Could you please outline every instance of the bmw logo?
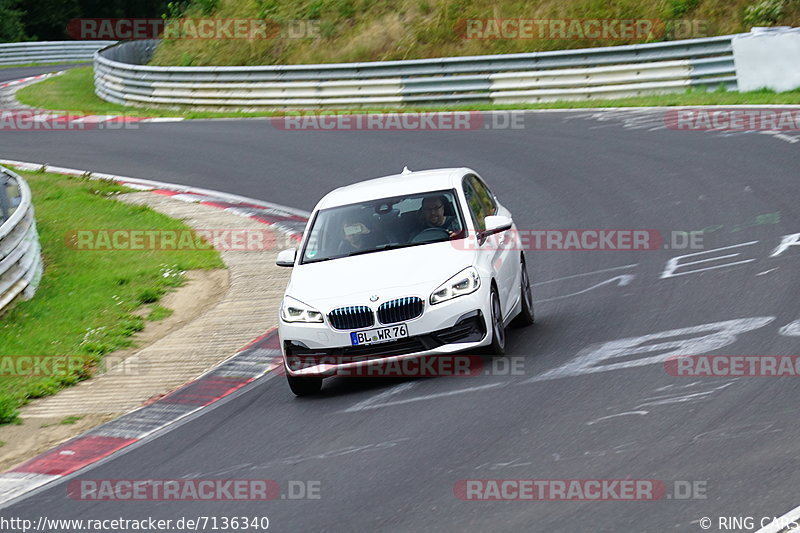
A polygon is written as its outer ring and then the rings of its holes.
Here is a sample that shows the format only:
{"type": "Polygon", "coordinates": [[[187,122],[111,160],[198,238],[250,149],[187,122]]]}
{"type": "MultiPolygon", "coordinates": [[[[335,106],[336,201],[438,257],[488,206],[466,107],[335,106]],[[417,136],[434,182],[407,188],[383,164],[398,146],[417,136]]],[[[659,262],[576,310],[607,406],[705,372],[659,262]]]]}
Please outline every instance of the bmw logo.
{"type": "Polygon", "coordinates": [[[379,296],[377,295],[373,295],[370,297],[370,301],[372,302],[376,302],[379,298],[379,296]]]}

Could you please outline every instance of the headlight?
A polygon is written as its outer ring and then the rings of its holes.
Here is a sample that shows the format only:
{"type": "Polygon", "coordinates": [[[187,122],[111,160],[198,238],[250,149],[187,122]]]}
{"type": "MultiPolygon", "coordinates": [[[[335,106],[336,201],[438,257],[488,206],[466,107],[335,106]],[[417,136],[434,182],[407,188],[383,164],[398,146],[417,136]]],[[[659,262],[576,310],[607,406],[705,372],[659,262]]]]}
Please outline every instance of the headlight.
{"type": "Polygon", "coordinates": [[[319,323],[323,322],[322,313],[311,307],[297,300],[287,296],[284,299],[280,310],[281,318],[286,322],[294,322],[319,323]]]}
{"type": "Polygon", "coordinates": [[[430,296],[430,302],[432,305],[477,291],[480,286],[480,277],[477,271],[474,267],[468,267],[457,274],[436,289],[430,296]]]}

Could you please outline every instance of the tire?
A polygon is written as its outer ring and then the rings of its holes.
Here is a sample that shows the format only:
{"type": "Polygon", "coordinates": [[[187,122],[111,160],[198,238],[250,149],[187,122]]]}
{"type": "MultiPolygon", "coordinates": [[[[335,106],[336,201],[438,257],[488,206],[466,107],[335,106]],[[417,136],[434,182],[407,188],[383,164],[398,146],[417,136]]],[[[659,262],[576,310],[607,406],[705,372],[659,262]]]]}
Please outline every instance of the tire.
{"type": "Polygon", "coordinates": [[[534,322],[534,306],[530,281],[527,271],[524,257],[521,261],[521,309],[518,315],[512,320],[512,325],[516,327],[523,327],[532,325],[534,322]]]}
{"type": "Polygon", "coordinates": [[[492,335],[492,343],[487,347],[487,351],[490,355],[497,356],[503,356],[505,353],[505,331],[499,297],[496,288],[492,287],[490,295],[490,307],[491,311],[490,324],[492,335]]]}
{"type": "Polygon", "coordinates": [[[299,377],[286,375],[287,381],[292,392],[299,397],[318,394],[321,390],[323,377],[299,377]]]}

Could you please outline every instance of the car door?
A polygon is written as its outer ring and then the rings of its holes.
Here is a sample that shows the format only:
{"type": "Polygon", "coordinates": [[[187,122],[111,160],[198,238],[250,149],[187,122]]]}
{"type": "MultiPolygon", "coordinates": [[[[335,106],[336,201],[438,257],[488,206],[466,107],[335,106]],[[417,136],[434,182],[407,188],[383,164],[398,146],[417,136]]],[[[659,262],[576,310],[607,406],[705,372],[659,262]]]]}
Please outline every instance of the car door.
{"type": "MultiPolygon", "coordinates": [[[[497,282],[499,295],[503,313],[507,313],[516,302],[520,292],[515,289],[518,285],[518,261],[514,261],[513,246],[514,241],[512,231],[507,231],[479,239],[479,252],[482,264],[491,269],[497,282]]],[[[500,208],[494,196],[482,180],[476,176],[471,174],[466,176],[463,181],[465,195],[475,227],[478,231],[485,231],[485,217],[491,215],[498,215],[511,216],[506,210],[500,208]]]]}

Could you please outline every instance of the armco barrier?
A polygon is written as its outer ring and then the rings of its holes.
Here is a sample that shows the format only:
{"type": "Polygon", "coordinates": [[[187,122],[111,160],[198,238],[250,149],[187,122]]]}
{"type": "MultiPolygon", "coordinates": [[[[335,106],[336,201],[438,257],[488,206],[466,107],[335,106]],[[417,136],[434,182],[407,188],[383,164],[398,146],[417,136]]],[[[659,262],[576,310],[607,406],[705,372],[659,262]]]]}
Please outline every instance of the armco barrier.
{"type": "Polygon", "coordinates": [[[30,299],[34,294],[41,278],[43,266],[39,241],[35,222],[31,191],[26,182],[18,175],[4,167],[0,167],[0,314],[9,307],[11,303],[18,299],[30,299]]]}
{"type": "Polygon", "coordinates": [[[107,101],[134,106],[167,107],[189,106],[212,110],[275,108],[434,105],[463,102],[505,104],[622,97],[682,91],[691,86],[738,88],[731,45],[732,35],[710,38],[598,48],[502,55],[336,64],[232,67],[164,67],[147,65],[153,55],[158,40],[123,42],[98,51],[94,58],[96,94],[107,101]]]}
{"type": "Polygon", "coordinates": [[[49,42],[38,42],[4,43],[0,44],[0,65],[9,65],[35,63],[48,63],[90,61],[97,50],[115,43],[115,41],[53,41],[49,42]]]}

